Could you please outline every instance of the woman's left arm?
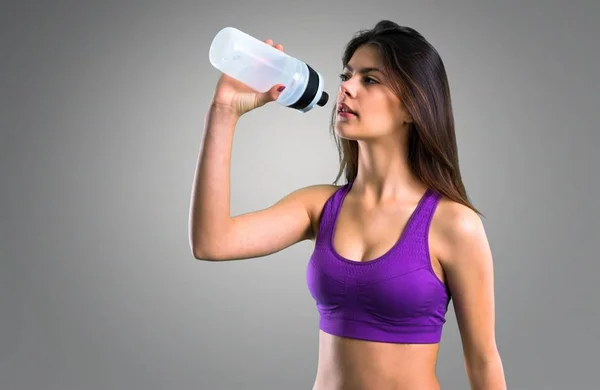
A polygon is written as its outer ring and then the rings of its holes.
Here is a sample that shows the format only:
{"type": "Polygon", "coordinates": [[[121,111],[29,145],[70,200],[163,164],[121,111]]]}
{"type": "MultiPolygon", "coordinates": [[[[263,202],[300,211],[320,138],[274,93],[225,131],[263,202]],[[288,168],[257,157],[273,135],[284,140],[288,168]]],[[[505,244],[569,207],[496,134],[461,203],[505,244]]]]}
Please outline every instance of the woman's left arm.
{"type": "Polygon", "coordinates": [[[465,206],[455,204],[453,208],[452,217],[445,220],[445,252],[440,260],[447,278],[448,287],[452,295],[453,303],[462,342],[468,379],[473,390],[506,390],[506,384],[503,367],[496,343],[495,334],[495,310],[493,264],[491,251],[482,221],[476,213],[465,206]]]}

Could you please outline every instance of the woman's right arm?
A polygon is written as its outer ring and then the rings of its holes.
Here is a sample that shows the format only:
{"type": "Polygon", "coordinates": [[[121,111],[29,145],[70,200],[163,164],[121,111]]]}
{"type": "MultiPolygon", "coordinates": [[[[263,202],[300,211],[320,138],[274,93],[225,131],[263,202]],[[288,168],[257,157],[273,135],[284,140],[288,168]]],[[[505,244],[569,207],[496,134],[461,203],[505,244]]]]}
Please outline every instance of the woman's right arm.
{"type": "MultiPolygon", "coordinates": [[[[189,223],[189,242],[194,258],[211,261],[244,259],[263,256],[277,252],[300,241],[312,238],[311,211],[317,199],[332,186],[318,185],[302,188],[289,194],[269,208],[237,216],[232,218],[230,214],[230,167],[233,138],[238,120],[245,113],[277,99],[281,91],[277,90],[277,85],[263,93],[257,92],[228,76],[223,74],[218,82],[214,97],[205,118],[205,126],[194,179],[190,204],[189,223]]],[[[273,45],[271,40],[264,41],[283,51],[283,45],[273,45]]]]}
{"type": "Polygon", "coordinates": [[[319,202],[331,192],[331,185],[315,185],[302,188],[287,195],[269,208],[240,215],[232,218],[230,214],[230,168],[232,144],[238,116],[226,107],[211,105],[206,116],[206,125],[194,180],[191,201],[189,226],[190,244],[195,259],[212,261],[236,260],[260,257],[275,253],[301,241],[313,238],[311,211],[319,202]]]}

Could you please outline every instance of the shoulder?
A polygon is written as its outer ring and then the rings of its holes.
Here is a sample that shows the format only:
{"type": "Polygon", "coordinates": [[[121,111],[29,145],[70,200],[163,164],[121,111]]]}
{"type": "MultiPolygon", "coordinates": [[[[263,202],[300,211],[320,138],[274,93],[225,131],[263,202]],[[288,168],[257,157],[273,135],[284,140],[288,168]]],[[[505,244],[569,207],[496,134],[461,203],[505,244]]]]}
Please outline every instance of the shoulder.
{"type": "Polygon", "coordinates": [[[471,234],[483,226],[481,219],[477,213],[468,207],[462,204],[442,196],[440,200],[433,218],[432,224],[434,223],[444,234],[450,238],[458,238],[465,235],[471,234]]]}
{"type": "Polygon", "coordinates": [[[314,216],[318,216],[321,212],[325,203],[329,198],[333,196],[335,192],[344,187],[340,185],[322,184],[316,184],[314,185],[308,186],[303,189],[305,196],[304,196],[306,203],[307,209],[312,218],[314,216]]]}
{"type": "Polygon", "coordinates": [[[441,263],[453,261],[456,257],[455,254],[466,250],[470,247],[475,247],[487,244],[487,239],[483,223],[479,215],[474,211],[468,207],[462,204],[444,197],[442,197],[432,218],[431,227],[431,233],[435,240],[437,249],[437,256],[441,263]]]}
{"type": "Polygon", "coordinates": [[[329,198],[333,196],[335,192],[344,187],[340,185],[322,184],[309,185],[311,186],[304,187],[297,191],[298,195],[302,200],[305,206],[311,222],[312,234],[313,232],[312,238],[316,237],[319,226],[321,215],[325,204],[329,198]]]}

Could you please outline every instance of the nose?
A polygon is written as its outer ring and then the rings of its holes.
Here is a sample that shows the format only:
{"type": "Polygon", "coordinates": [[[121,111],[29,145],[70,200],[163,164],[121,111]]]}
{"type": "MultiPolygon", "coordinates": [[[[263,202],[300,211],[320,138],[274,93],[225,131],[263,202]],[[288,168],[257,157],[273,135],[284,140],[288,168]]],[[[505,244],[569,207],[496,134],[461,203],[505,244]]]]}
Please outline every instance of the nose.
{"type": "Polygon", "coordinates": [[[355,92],[355,88],[351,83],[349,78],[348,80],[341,82],[340,87],[340,97],[342,97],[345,95],[351,97],[355,97],[356,91],[355,92]]]}

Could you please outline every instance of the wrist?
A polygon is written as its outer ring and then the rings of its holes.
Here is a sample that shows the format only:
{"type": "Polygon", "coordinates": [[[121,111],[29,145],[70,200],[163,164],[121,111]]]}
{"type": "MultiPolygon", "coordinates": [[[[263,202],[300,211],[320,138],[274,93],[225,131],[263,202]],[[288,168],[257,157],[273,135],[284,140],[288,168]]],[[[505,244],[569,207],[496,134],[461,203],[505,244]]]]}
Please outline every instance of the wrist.
{"type": "Polygon", "coordinates": [[[231,120],[236,121],[240,118],[241,114],[238,113],[232,106],[212,101],[210,105],[209,109],[212,114],[216,114],[220,116],[224,116],[231,120]]]}

